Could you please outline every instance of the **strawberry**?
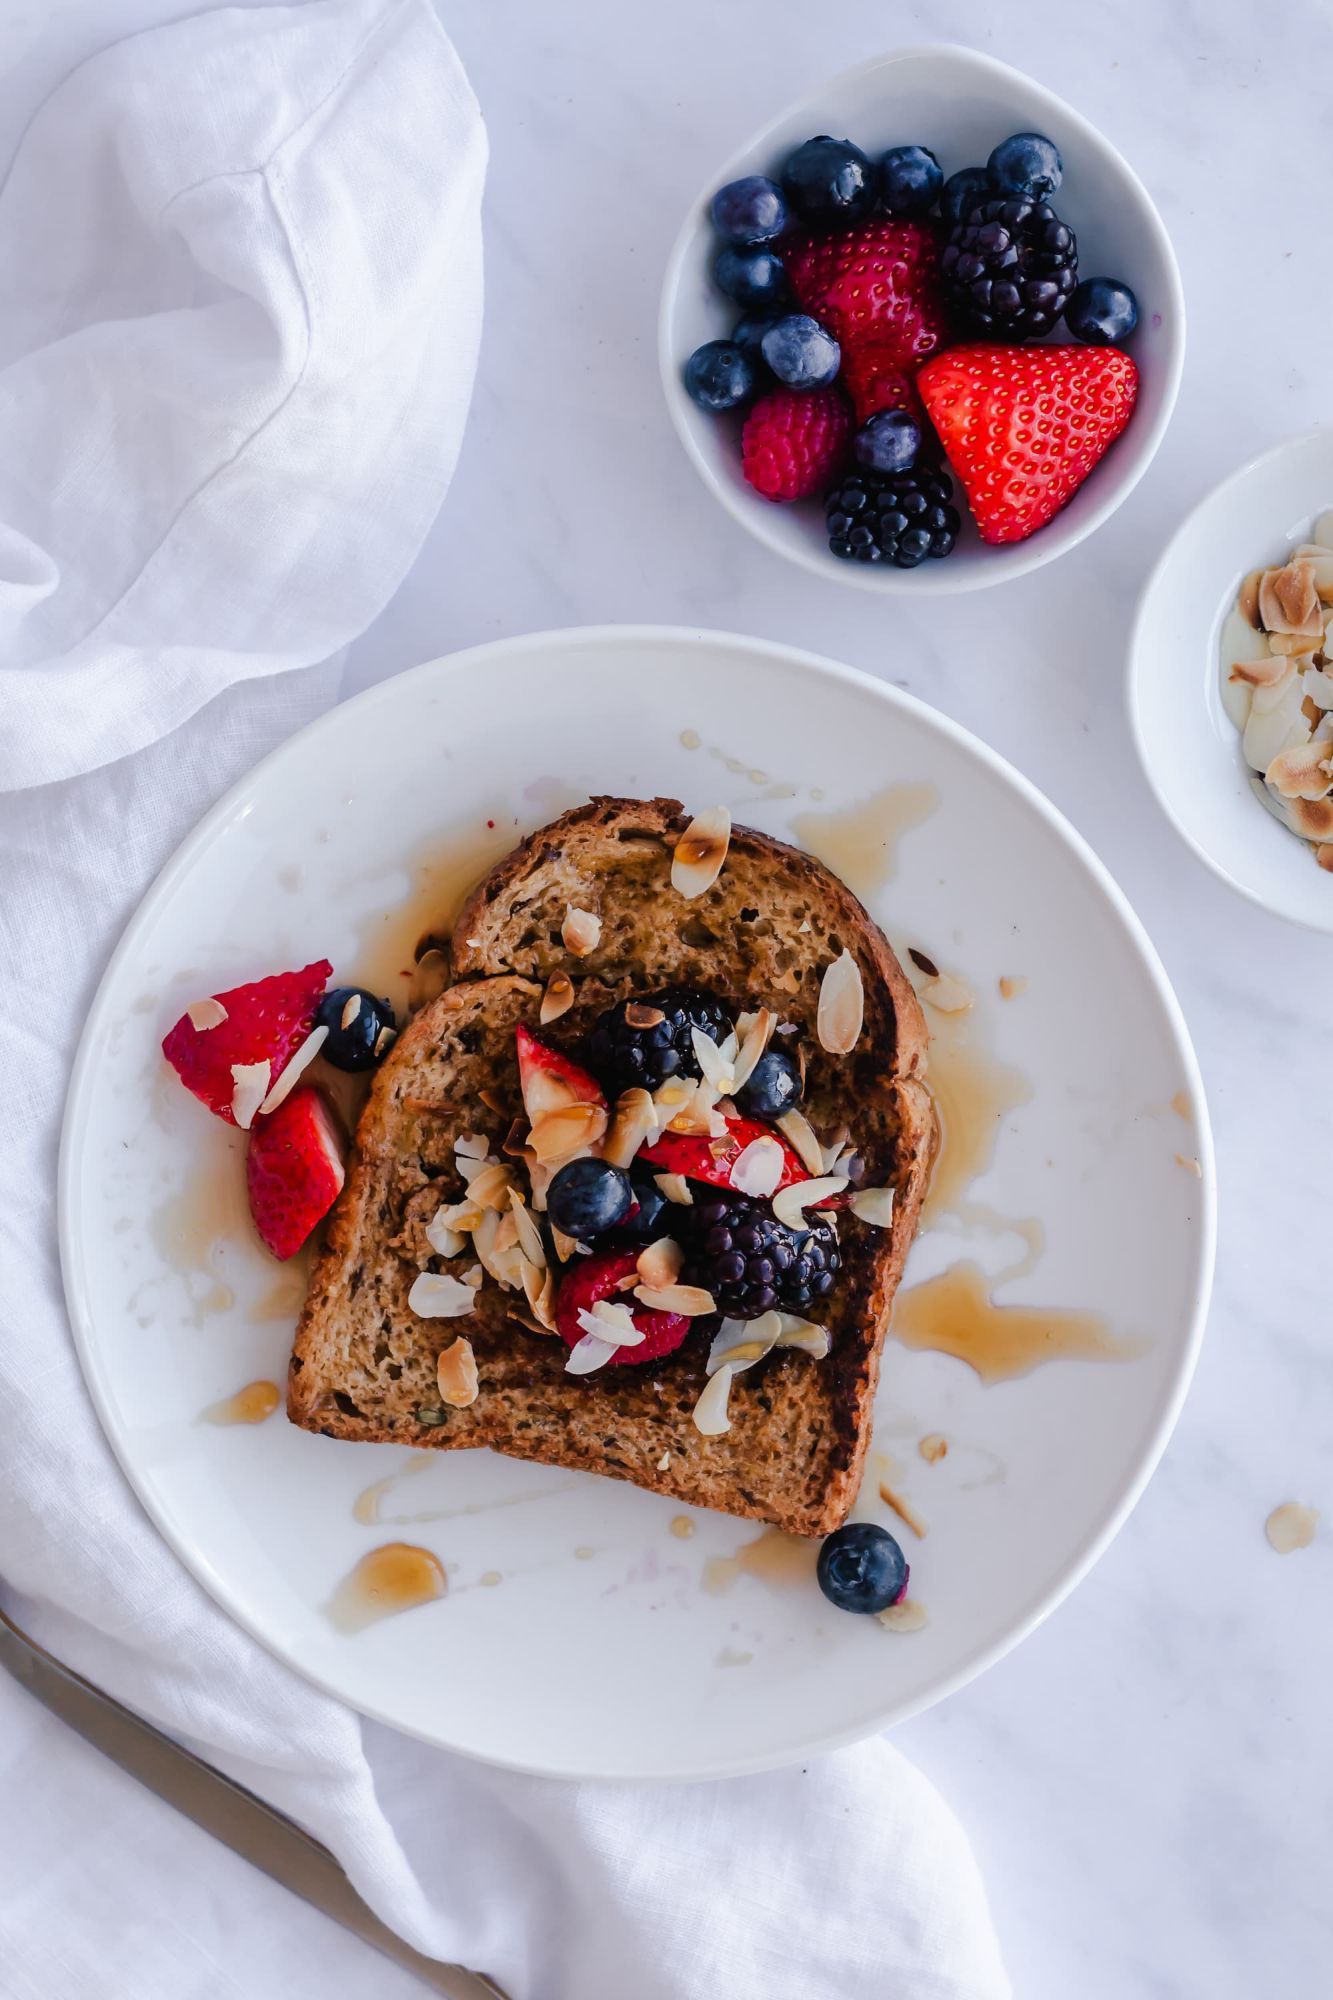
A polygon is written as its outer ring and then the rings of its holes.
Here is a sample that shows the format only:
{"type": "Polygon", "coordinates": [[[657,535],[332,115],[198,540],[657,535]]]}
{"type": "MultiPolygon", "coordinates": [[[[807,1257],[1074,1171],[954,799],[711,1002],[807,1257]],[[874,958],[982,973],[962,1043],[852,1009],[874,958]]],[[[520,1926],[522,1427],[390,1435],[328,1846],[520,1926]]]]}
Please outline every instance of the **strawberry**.
{"type": "Polygon", "coordinates": [[[258,1119],[250,1134],[246,1165],[250,1210],[260,1237],[275,1257],[285,1261],[298,1251],[335,1201],[345,1181],[342,1135],[318,1090],[304,1085],[294,1090],[270,1115],[258,1119]]]}
{"type": "Polygon", "coordinates": [[[882,365],[881,359],[873,349],[863,353],[855,349],[846,359],[842,375],[843,385],[853,402],[859,424],[864,424],[873,416],[889,409],[904,409],[923,427],[925,422],[924,410],[912,375],[901,368],[882,365]]]}
{"type": "Polygon", "coordinates": [[[607,1365],[634,1365],[658,1359],[678,1349],[691,1330],[692,1318],[681,1314],[648,1310],[634,1301],[631,1289],[620,1290],[622,1281],[636,1276],[637,1251],[612,1251],[576,1259],[566,1270],[555,1300],[555,1317],[560,1336],[572,1350],[588,1331],[579,1323],[578,1314],[606,1297],[630,1307],[634,1325],[645,1337],[641,1344],[617,1348],[607,1365]]]}
{"type": "Polygon", "coordinates": [[[534,1124],[545,1114],[572,1104],[586,1104],[606,1107],[606,1099],[596,1080],[586,1071],[536,1036],[521,1022],[516,1029],[517,1056],[522,1097],[529,1124],[534,1124]]]}
{"type": "Polygon", "coordinates": [[[744,477],[763,496],[775,501],[798,500],[820,492],[830,483],[844,461],[852,427],[848,405],[837,387],[805,392],[781,388],[756,402],[746,419],[741,437],[744,477]]]}
{"type": "Polygon", "coordinates": [[[658,1171],[676,1173],[687,1179],[731,1189],[731,1170],[744,1148],[756,1139],[767,1137],[776,1140],[783,1150],[783,1169],[774,1192],[795,1182],[812,1178],[796,1153],[776,1130],[758,1121],[738,1115],[726,1117],[727,1135],[725,1140],[703,1135],[663,1131],[641,1149],[638,1158],[658,1171]]]}
{"type": "Polygon", "coordinates": [[[966,493],[983,542],[999,545],[1024,539],[1046,524],[1074,493],[1128,423],[1135,404],[1138,378],[1134,361],[1121,350],[1083,345],[1011,346],[978,344],[958,346],[928,362],[916,379],[926,408],[966,493]]]}
{"type": "Polygon", "coordinates": [[[230,1123],[236,1123],[232,1108],[235,1083],[231,1066],[269,1061],[271,1081],[275,1081],[293,1053],[310,1032],[316,1008],[332,970],[330,963],[322,959],[297,972],[279,973],[211,997],[224,1015],[215,1025],[197,1028],[186,1012],[163,1039],[162,1052],[184,1083],[211,1111],[230,1123]]]}
{"type": "Polygon", "coordinates": [[[801,306],[831,331],[842,347],[842,378],[861,424],[880,409],[898,406],[902,380],[945,343],[951,332],[939,271],[941,245],[937,231],[930,222],[883,218],[832,236],[802,238],[783,248],[790,284],[801,306]]]}

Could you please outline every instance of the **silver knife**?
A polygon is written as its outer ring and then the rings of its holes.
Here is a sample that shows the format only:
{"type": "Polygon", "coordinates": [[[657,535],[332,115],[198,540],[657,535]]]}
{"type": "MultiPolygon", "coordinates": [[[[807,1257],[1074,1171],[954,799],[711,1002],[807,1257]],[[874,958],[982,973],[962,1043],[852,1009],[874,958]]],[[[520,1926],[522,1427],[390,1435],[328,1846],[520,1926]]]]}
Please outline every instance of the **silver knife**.
{"type": "Polygon", "coordinates": [[[0,1608],[0,1665],[50,1711],[121,1768],[224,1845],[450,2000],[507,2000],[500,1988],[483,1976],[427,1958],[408,1945],[379,1920],[353,1888],[333,1854],[290,1819],[218,1771],[56,1659],[23,1633],[0,1608]]]}

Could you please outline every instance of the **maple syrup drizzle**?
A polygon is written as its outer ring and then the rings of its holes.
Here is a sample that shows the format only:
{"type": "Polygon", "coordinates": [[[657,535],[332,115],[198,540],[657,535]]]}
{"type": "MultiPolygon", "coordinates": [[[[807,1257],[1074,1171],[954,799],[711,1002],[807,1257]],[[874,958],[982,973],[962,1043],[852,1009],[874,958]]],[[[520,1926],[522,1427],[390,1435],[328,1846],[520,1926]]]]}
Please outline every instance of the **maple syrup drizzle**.
{"type": "Polygon", "coordinates": [[[793,825],[798,842],[834,871],[858,897],[867,902],[896,877],[899,845],[906,834],[929,818],[940,805],[940,790],[931,783],[893,782],[854,807],[830,812],[806,812],[796,816],[793,825]]]}
{"type": "Polygon", "coordinates": [[[326,1609],[330,1621],[341,1633],[356,1633],[379,1621],[444,1597],[447,1586],[444,1570],[437,1557],[427,1549],[395,1541],[369,1552],[358,1562],[336,1590],[326,1609]]]}
{"type": "Polygon", "coordinates": [[[282,1399],[279,1386],[270,1380],[257,1380],[247,1385],[231,1397],[211,1406],[203,1412],[203,1420],[216,1425],[253,1425],[264,1421],[279,1407],[282,1399]]]}
{"type": "MultiPolygon", "coordinates": [[[[990,1168],[1005,1117],[1033,1097],[1032,1083],[1022,1070],[997,1058],[984,1042],[980,1023],[970,1015],[944,1015],[931,1018],[931,1038],[926,1077],[939,1116],[940,1138],[922,1217],[928,1222],[948,1212],[967,1220],[961,1206],[968,1187],[990,1168]]],[[[1025,1233],[1029,1224],[1007,1221],[1004,1226],[1025,1233]]]]}
{"type": "Polygon", "coordinates": [[[731,1589],[741,1575],[749,1575],[774,1588],[802,1587],[814,1582],[820,1543],[817,1539],[794,1536],[776,1528],[769,1528],[729,1556],[714,1556],[705,1563],[700,1586],[708,1595],[723,1595],[731,1589]]]}
{"type": "Polygon", "coordinates": [[[962,1260],[933,1278],[899,1293],[891,1322],[893,1335],[908,1348],[947,1353],[969,1364],[985,1384],[1021,1377],[1042,1363],[1056,1358],[1129,1359],[1140,1351],[1134,1344],[1115,1339],[1104,1316],[1090,1311],[997,1304],[990,1294],[1011,1272],[992,1279],[972,1260],[962,1260]]]}

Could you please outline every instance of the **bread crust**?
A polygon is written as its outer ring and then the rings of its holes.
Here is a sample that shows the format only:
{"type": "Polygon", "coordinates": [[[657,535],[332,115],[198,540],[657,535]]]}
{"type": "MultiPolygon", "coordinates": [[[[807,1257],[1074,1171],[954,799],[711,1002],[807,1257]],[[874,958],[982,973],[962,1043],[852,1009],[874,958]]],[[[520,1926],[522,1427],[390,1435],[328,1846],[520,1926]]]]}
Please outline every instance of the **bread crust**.
{"type": "Polygon", "coordinates": [[[859,1487],[888,1316],[921,1210],[936,1140],[935,1110],[924,1080],[928,1035],[917,998],[888,942],[848,888],[815,859],[751,828],[734,828],[726,865],[712,891],[687,904],[669,886],[670,853],[688,818],[677,801],[596,798],[529,836],[495,867],[468,899],[452,934],[453,984],[410,1022],[376,1076],[357,1129],[347,1183],[334,1211],[297,1331],[287,1391],[291,1421],[328,1436],[452,1449],[484,1444],[512,1456],[616,1476],[683,1502],[769,1522],[796,1534],[822,1535],[844,1520],[859,1487]],[[893,1227],[881,1232],[844,1218],[842,1274],[825,1316],[834,1343],[826,1360],[780,1351],[732,1382],[730,1432],[710,1441],[694,1428],[691,1412],[704,1383],[705,1342],[692,1340],[663,1362],[567,1376],[564,1343],[513,1322],[523,1303],[488,1280],[467,1318],[421,1321],[405,1304],[412,1280],[431,1256],[419,1233],[420,1211],[461,1197],[452,1151],[455,1136],[483,1129],[497,1146],[509,1111],[521,1108],[512,1036],[519,1019],[536,1028],[542,990],[555,970],[575,981],[576,1005],[546,1033],[569,1047],[614,999],[683,978],[742,1003],[770,1005],[796,1026],[809,1056],[807,1107],[822,1132],[844,1122],[867,1161],[869,1182],[896,1185],[893,1227]],[[865,1029],[850,1057],[826,1056],[813,1035],[820,972],[843,947],[858,960],[866,996],[865,1029]],[[476,1403],[423,1425],[416,1411],[435,1409],[434,1358],[459,1333],[473,1341],[482,1384],[476,1403]],[[559,918],[571,903],[603,918],[599,947],[579,960],[562,944],[559,918]],[[478,1108],[483,1087],[502,1112],[478,1108]]]}

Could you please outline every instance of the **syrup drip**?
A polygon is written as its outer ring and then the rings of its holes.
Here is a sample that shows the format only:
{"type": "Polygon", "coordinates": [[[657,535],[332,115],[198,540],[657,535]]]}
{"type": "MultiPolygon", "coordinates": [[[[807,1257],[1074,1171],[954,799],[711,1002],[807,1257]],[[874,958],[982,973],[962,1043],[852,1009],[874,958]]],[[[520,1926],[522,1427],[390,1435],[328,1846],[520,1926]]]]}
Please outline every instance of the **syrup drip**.
{"type": "Polygon", "coordinates": [[[247,1385],[230,1398],[213,1405],[203,1412],[203,1420],[216,1425],[254,1425],[266,1420],[281,1404],[281,1391],[276,1383],[266,1380],[257,1380],[247,1385]]]}
{"type": "Polygon", "coordinates": [[[773,1588],[804,1587],[814,1581],[820,1545],[818,1540],[791,1535],[771,1527],[729,1556],[714,1556],[705,1563],[700,1586],[709,1595],[726,1595],[741,1575],[750,1575],[773,1588]]]}
{"type": "Polygon", "coordinates": [[[445,1574],[437,1557],[427,1549],[395,1541],[365,1555],[341,1583],[326,1609],[331,1623],[342,1633],[355,1633],[380,1620],[444,1597],[447,1588],[445,1574]]]}
{"type": "Polygon", "coordinates": [[[947,1353],[969,1364],[985,1384],[1021,1377],[1042,1363],[1057,1358],[1130,1359],[1139,1349],[1113,1337],[1104,1316],[1088,1311],[996,1304],[991,1289],[1014,1274],[1008,1271],[992,1282],[975,1262],[963,1260],[932,1279],[899,1293],[891,1325],[894,1336],[909,1348],[947,1353]]]}
{"type": "Polygon", "coordinates": [[[831,868],[857,896],[867,903],[897,875],[899,844],[905,835],[932,815],[940,804],[940,793],[934,784],[901,782],[890,784],[855,807],[833,812],[804,812],[792,822],[798,843],[831,868]]]}

